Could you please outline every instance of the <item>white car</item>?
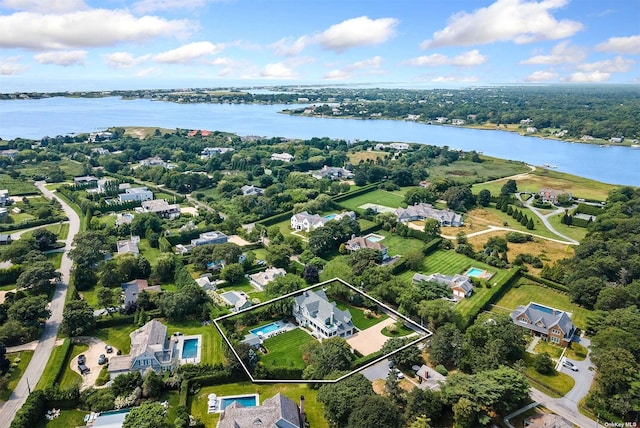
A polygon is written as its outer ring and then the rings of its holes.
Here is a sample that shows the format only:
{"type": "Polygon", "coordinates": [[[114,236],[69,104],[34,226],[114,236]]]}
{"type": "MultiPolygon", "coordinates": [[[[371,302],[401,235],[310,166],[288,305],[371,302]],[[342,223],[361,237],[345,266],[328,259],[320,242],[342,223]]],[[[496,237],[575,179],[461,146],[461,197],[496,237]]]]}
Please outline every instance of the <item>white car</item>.
{"type": "Polygon", "coordinates": [[[568,368],[573,371],[577,373],[578,369],[571,361],[565,359],[562,364],[564,367],[568,368]]]}

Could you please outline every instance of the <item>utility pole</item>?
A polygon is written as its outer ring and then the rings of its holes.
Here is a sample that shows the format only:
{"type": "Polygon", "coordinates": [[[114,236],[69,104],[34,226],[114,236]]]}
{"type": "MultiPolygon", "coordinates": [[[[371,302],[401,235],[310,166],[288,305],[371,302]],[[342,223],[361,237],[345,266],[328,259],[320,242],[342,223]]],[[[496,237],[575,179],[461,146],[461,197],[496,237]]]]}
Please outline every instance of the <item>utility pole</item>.
{"type": "Polygon", "coordinates": [[[26,379],[28,390],[29,395],[31,392],[30,386],[29,383],[28,377],[26,377],[26,379]]]}

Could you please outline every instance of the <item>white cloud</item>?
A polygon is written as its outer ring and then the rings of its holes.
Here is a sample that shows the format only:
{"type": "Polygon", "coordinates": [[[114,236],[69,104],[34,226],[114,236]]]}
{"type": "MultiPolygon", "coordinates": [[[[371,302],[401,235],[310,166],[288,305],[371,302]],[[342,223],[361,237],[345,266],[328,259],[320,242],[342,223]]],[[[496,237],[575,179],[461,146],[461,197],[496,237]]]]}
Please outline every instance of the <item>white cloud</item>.
{"type": "Polygon", "coordinates": [[[606,60],[590,63],[581,64],[577,66],[578,70],[589,72],[597,71],[605,73],[624,72],[630,71],[632,67],[635,63],[635,61],[630,59],[625,59],[617,55],[613,60],[606,60]]]}
{"type": "Polygon", "coordinates": [[[607,81],[610,78],[611,74],[609,73],[597,71],[591,72],[577,72],[570,75],[566,80],[567,82],[582,83],[595,83],[607,81]]]}
{"type": "Polygon", "coordinates": [[[205,6],[207,2],[206,0],[140,0],[132,3],[131,7],[133,11],[139,14],[143,14],[158,11],[163,11],[175,9],[196,9],[205,6]]]}
{"type": "Polygon", "coordinates": [[[476,66],[486,62],[486,57],[480,53],[477,49],[474,50],[468,51],[454,57],[450,57],[440,54],[434,54],[417,57],[406,61],[406,64],[414,66],[440,66],[444,65],[465,66],[476,66]]]}
{"type": "Polygon", "coordinates": [[[87,53],[86,51],[78,50],[76,51],[53,51],[41,53],[34,56],[34,59],[41,64],[52,64],[64,66],[80,65],[84,65],[84,63],[87,53]]]}
{"type": "Polygon", "coordinates": [[[264,78],[271,79],[291,79],[297,77],[297,74],[289,67],[282,63],[272,63],[266,65],[260,72],[260,76],[264,78]]]}
{"type": "Polygon", "coordinates": [[[298,55],[307,45],[310,41],[307,36],[302,36],[295,40],[295,41],[290,38],[284,38],[270,45],[276,55],[283,56],[289,56],[298,55]]]}
{"type": "Polygon", "coordinates": [[[0,59],[0,75],[16,75],[24,73],[28,68],[28,67],[24,65],[19,63],[19,57],[9,57],[4,59],[0,59]]]}
{"type": "Polygon", "coordinates": [[[549,55],[536,55],[520,63],[523,64],[553,64],[572,63],[576,63],[584,60],[587,55],[585,50],[579,47],[569,45],[569,41],[562,41],[552,48],[549,55]]]}
{"type": "Polygon", "coordinates": [[[377,68],[379,68],[383,61],[381,56],[377,56],[361,61],[356,62],[345,68],[348,70],[353,70],[377,68]]]}
{"type": "Polygon", "coordinates": [[[475,76],[463,76],[449,75],[444,76],[439,76],[430,80],[433,82],[453,82],[468,83],[472,83],[480,80],[475,76]]]}
{"type": "Polygon", "coordinates": [[[343,70],[333,70],[325,74],[322,78],[325,80],[345,80],[351,78],[353,74],[347,71],[343,70]]]}
{"type": "Polygon", "coordinates": [[[220,52],[224,49],[224,44],[218,44],[216,45],[207,41],[202,42],[196,42],[181,46],[181,47],[154,55],[153,60],[160,63],[185,64],[191,63],[209,55],[214,55],[220,52]]]}
{"type": "Polygon", "coordinates": [[[153,16],[134,17],[128,11],[120,10],[95,9],[55,15],[26,12],[21,12],[10,15],[0,16],[0,48],[23,48],[39,50],[58,49],[85,47],[108,46],[125,42],[143,42],[161,36],[173,36],[184,33],[194,26],[186,20],[170,20],[153,16]]]}
{"type": "Polygon", "coordinates": [[[107,54],[103,55],[104,60],[108,66],[119,69],[123,69],[130,68],[143,62],[149,59],[151,55],[146,55],[138,57],[134,57],[131,53],[125,52],[113,52],[115,53],[107,54]]]}
{"type": "Polygon", "coordinates": [[[88,9],[83,0],[4,0],[0,2],[0,6],[9,9],[24,11],[35,12],[43,14],[50,13],[60,13],[71,12],[88,9]]]}
{"type": "Polygon", "coordinates": [[[161,75],[162,73],[160,70],[154,67],[150,67],[139,71],[136,74],[137,77],[145,77],[155,75],[161,75]]]}
{"type": "Polygon", "coordinates": [[[596,46],[596,50],[609,52],[640,55],[640,35],[633,35],[635,36],[621,37],[614,37],[610,38],[605,42],[601,43],[596,46]]]}
{"type": "Polygon", "coordinates": [[[536,71],[531,74],[524,79],[527,82],[540,82],[554,80],[558,78],[558,74],[553,71],[549,70],[539,70],[541,71],[536,71]]]}
{"type": "Polygon", "coordinates": [[[541,40],[552,40],[565,38],[571,36],[583,28],[581,23],[568,20],[556,20],[549,12],[565,5],[568,0],[546,0],[542,1],[512,0],[498,0],[490,6],[478,9],[470,13],[460,12],[453,15],[444,29],[434,32],[432,40],[425,40],[420,47],[424,49],[448,46],[466,46],[486,44],[501,41],[513,41],[518,44],[529,43],[541,40]]]}
{"type": "Polygon", "coordinates": [[[351,48],[381,44],[393,37],[395,33],[395,28],[398,24],[398,20],[391,18],[370,19],[366,16],[346,20],[338,24],[333,25],[323,32],[313,37],[314,42],[319,43],[323,48],[341,53],[351,48]]]}

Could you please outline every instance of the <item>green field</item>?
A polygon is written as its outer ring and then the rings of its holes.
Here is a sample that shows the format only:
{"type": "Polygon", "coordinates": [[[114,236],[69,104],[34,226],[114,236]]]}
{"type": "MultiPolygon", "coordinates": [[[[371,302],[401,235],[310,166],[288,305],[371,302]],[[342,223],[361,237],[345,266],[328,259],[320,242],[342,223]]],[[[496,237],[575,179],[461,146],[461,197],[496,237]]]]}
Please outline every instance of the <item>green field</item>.
{"type": "Polygon", "coordinates": [[[578,241],[582,241],[586,235],[588,229],[584,228],[575,226],[569,226],[560,222],[564,214],[559,214],[557,215],[548,217],[548,220],[550,223],[558,232],[563,234],[578,241]]]}
{"type": "Polygon", "coordinates": [[[20,360],[15,367],[11,367],[8,375],[9,377],[9,382],[6,389],[0,393],[0,401],[7,401],[20,380],[30,361],[33,355],[34,351],[23,351],[19,352],[11,353],[6,354],[6,358],[13,364],[15,361],[20,360]]]}
{"type": "Polygon", "coordinates": [[[429,168],[429,175],[430,179],[449,178],[461,183],[475,183],[513,175],[523,173],[530,170],[526,165],[521,162],[484,157],[484,162],[479,163],[463,160],[457,161],[449,165],[439,165],[429,168]]]}
{"type": "Polygon", "coordinates": [[[261,404],[265,399],[273,397],[276,393],[281,393],[298,404],[301,396],[305,396],[305,411],[310,428],[326,428],[330,427],[323,415],[323,407],[317,400],[317,390],[305,384],[254,384],[250,382],[241,382],[239,383],[227,384],[201,388],[197,394],[190,396],[187,407],[193,416],[203,421],[207,427],[215,427],[219,419],[219,414],[207,414],[207,398],[209,394],[214,393],[219,396],[223,396],[258,393],[261,404]]]}
{"type": "Polygon", "coordinates": [[[30,181],[18,178],[19,179],[13,179],[7,174],[0,174],[0,189],[5,189],[9,191],[10,196],[18,196],[34,194],[38,194],[39,192],[35,186],[30,181]]]}
{"type": "Polygon", "coordinates": [[[337,307],[342,310],[347,310],[351,313],[353,325],[360,330],[364,330],[377,324],[383,321],[389,317],[383,313],[376,316],[372,316],[369,318],[365,317],[363,309],[354,307],[346,304],[342,302],[336,302],[337,307]]]}
{"type": "Polygon", "coordinates": [[[60,388],[65,389],[70,388],[75,385],[79,385],[82,383],[82,379],[81,375],[71,369],[70,363],[73,358],[78,355],[86,351],[90,347],[86,344],[72,344],[70,352],[68,357],[64,364],[64,369],[62,377],[60,381],[60,388]]]}
{"type": "Polygon", "coordinates": [[[288,332],[279,334],[264,341],[264,345],[269,352],[265,355],[261,355],[260,360],[268,367],[276,366],[283,367],[290,367],[302,369],[307,365],[302,358],[301,348],[307,343],[315,341],[315,339],[307,332],[301,328],[297,328],[288,332]]]}
{"type": "Polygon", "coordinates": [[[339,204],[346,209],[350,210],[354,210],[367,203],[379,204],[393,208],[397,208],[403,205],[404,195],[404,191],[401,190],[392,192],[379,189],[341,201],[339,204]]]}
{"type": "Polygon", "coordinates": [[[567,294],[535,283],[522,277],[495,305],[510,310],[514,309],[520,305],[526,305],[532,301],[538,303],[556,308],[570,313],[574,324],[581,329],[585,329],[587,317],[591,311],[572,303],[570,298],[567,294]]]}
{"type": "Polygon", "coordinates": [[[380,230],[374,233],[385,237],[386,238],[379,243],[388,247],[388,252],[389,256],[402,255],[416,250],[421,251],[425,244],[425,243],[417,239],[408,237],[402,237],[384,230],[380,230]]]}
{"type": "Polygon", "coordinates": [[[60,428],[79,427],[84,426],[84,418],[88,413],[88,412],[76,409],[69,410],[61,410],[59,417],[48,421],[43,417],[42,421],[35,428],[60,428]]]}

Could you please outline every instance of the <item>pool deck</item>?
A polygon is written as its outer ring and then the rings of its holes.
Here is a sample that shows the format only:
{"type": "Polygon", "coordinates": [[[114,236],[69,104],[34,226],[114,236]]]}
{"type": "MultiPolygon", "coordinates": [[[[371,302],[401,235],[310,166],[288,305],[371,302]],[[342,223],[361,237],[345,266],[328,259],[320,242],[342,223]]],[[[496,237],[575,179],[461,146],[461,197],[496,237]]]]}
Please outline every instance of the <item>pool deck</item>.
{"type": "Polygon", "coordinates": [[[221,396],[219,397],[214,394],[210,394],[209,399],[208,413],[220,413],[225,409],[222,409],[222,400],[224,399],[231,400],[240,398],[255,397],[255,407],[260,406],[259,395],[260,394],[256,393],[254,394],[245,394],[229,396],[221,396]],[[212,401],[215,401],[215,405],[211,405],[212,401]]]}
{"type": "Polygon", "coordinates": [[[463,274],[464,275],[469,277],[473,277],[481,279],[485,279],[487,280],[494,276],[494,274],[489,272],[486,270],[479,268],[473,267],[468,268],[463,274]],[[475,270],[483,272],[479,275],[471,275],[468,273],[475,270]]]}
{"type": "Polygon", "coordinates": [[[202,335],[190,335],[186,336],[179,336],[175,337],[177,340],[175,345],[177,349],[178,354],[177,355],[180,365],[189,364],[198,364],[201,362],[202,348],[202,342],[203,340],[202,335]],[[182,354],[184,345],[184,341],[191,339],[198,339],[197,350],[197,354],[195,358],[182,358],[182,354]]]}

